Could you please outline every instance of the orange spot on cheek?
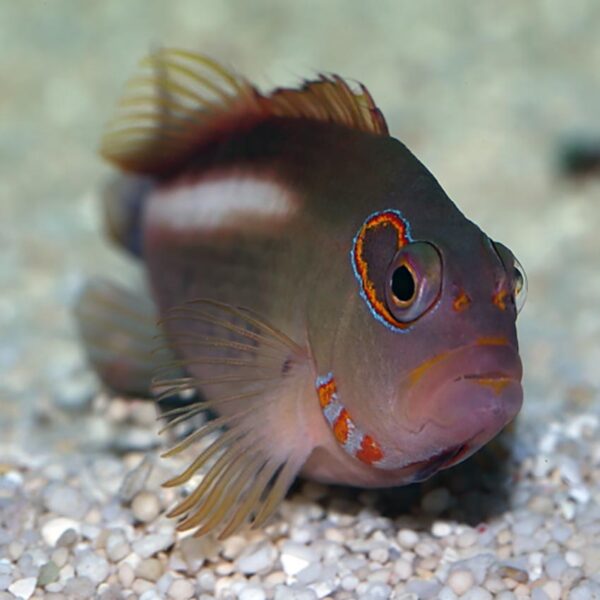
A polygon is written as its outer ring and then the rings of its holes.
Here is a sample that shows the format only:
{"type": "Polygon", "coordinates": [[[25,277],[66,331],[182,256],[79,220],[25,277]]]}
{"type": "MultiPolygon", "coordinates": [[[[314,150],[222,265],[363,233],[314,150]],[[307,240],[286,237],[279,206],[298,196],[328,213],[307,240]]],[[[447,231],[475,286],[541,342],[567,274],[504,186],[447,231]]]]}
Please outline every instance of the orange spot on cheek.
{"type": "Polygon", "coordinates": [[[350,419],[347,410],[343,408],[335,422],[333,427],[333,431],[334,435],[339,443],[343,444],[347,441],[349,429],[349,423],[350,419]]]}
{"type": "Polygon", "coordinates": [[[453,308],[456,312],[460,312],[466,309],[470,305],[471,301],[469,297],[466,293],[462,292],[454,299],[453,304],[453,308]]]}
{"type": "Polygon", "coordinates": [[[494,304],[501,310],[506,310],[506,298],[508,295],[508,291],[504,290],[500,290],[493,295],[492,299],[494,304]]]}
{"type": "Polygon", "coordinates": [[[356,452],[356,457],[364,463],[371,464],[380,460],[383,458],[383,452],[375,441],[368,435],[364,435],[362,440],[360,449],[356,452]]]}

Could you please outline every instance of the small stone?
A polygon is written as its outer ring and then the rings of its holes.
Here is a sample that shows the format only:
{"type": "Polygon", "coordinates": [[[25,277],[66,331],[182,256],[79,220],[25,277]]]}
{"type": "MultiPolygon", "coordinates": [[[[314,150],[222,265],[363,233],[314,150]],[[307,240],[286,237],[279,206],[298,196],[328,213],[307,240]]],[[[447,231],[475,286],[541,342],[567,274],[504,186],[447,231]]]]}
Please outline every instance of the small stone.
{"type": "Polygon", "coordinates": [[[174,544],[174,537],[172,533],[167,533],[165,534],[150,534],[134,542],[132,546],[135,553],[139,555],[142,558],[149,558],[161,551],[166,550],[174,544]]]}
{"type": "Polygon", "coordinates": [[[69,546],[77,540],[77,533],[80,529],[80,524],[75,520],[63,517],[48,520],[41,528],[41,533],[42,537],[48,546],[54,547],[56,545],[65,546],[69,546]],[[74,541],[71,543],[64,543],[71,541],[74,535],[74,541]]]}
{"type": "Polygon", "coordinates": [[[69,552],[67,548],[63,547],[58,547],[52,552],[51,559],[54,564],[60,569],[66,564],[69,557],[69,552]]]}
{"type": "Polygon", "coordinates": [[[15,581],[10,585],[8,587],[8,591],[15,596],[23,600],[28,600],[33,594],[36,588],[37,580],[35,577],[26,577],[28,578],[19,579],[15,581]]]}
{"type": "Polygon", "coordinates": [[[89,504],[78,490],[64,484],[55,482],[50,482],[43,491],[43,501],[48,511],[58,515],[74,519],[83,519],[89,508],[89,504]]]}
{"type": "Polygon", "coordinates": [[[457,536],[456,543],[459,548],[467,548],[473,546],[477,541],[477,533],[472,529],[466,529],[457,536]]]}
{"type": "Polygon", "coordinates": [[[397,535],[397,540],[399,544],[403,547],[408,549],[412,549],[419,541],[419,536],[415,531],[408,529],[401,529],[397,535]]]}
{"type": "Polygon", "coordinates": [[[267,542],[262,542],[258,544],[251,545],[242,552],[236,561],[237,569],[245,574],[252,574],[267,570],[272,567],[277,557],[277,552],[273,545],[267,542]]]}
{"type": "Polygon", "coordinates": [[[69,599],[86,600],[94,596],[95,586],[89,578],[85,577],[73,577],[66,582],[64,589],[64,593],[69,599]]]}
{"type": "Polygon", "coordinates": [[[199,538],[193,537],[188,537],[180,541],[179,545],[183,558],[188,566],[189,571],[195,573],[202,567],[206,560],[212,560],[217,558],[218,554],[218,546],[208,537],[199,538]]]}
{"type": "Polygon", "coordinates": [[[146,523],[154,521],[160,513],[160,503],[158,497],[153,493],[146,491],[142,491],[135,496],[132,501],[131,507],[134,518],[139,522],[146,523]]]}
{"type": "Polygon", "coordinates": [[[572,567],[582,567],[584,563],[584,559],[582,555],[578,552],[570,550],[565,553],[565,560],[568,565],[572,567]]]}
{"type": "Polygon", "coordinates": [[[44,587],[49,584],[57,580],[59,576],[59,568],[54,562],[50,561],[42,566],[39,572],[37,580],[37,585],[40,587],[44,587]]]}
{"type": "Polygon", "coordinates": [[[87,578],[96,585],[100,584],[108,577],[110,570],[108,562],[102,557],[89,550],[84,551],[76,557],[75,568],[78,576],[81,577],[87,578]]]}
{"type": "Polygon", "coordinates": [[[546,572],[551,579],[558,580],[561,576],[564,570],[568,568],[568,564],[562,556],[558,555],[554,555],[546,558],[545,568],[546,572]]]}
{"type": "Polygon", "coordinates": [[[190,580],[184,579],[175,579],[171,584],[168,590],[168,595],[175,600],[187,600],[191,599],[194,595],[195,591],[194,586],[190,580]]]}
{"type": "Polygon", "coordinates": [[[266,594],[264,590],[257,586],[249,585],[241,590],[238,595],[238,600],[266,600],[266,594]]]}
{"type": "Polygon", "coordinates": [[[119,498],[125,503],[131,502],[136,495],[141,492],[147,481],[153,467],[152,459],[147,455],[137,466],[126,474],[124,478],[118,493],[119,498]]]}
{"type": "Polygon", "coordinates": [[[390,598],[392,593],[392,589],[388,584],[377,582],[379,583],[370,583],[361,597],[365,600],[386,600],[390,598]]]}
{"type": "Polygon", "coordinates": [[[163,566],[159,559],[151,558],[141,561],[135,570],[136,576],[150,581],[156,581],[163,575],[163,566]]]}
{"type": "Polygon", "coordinates": [[[473,575],[470,571],[457,569],[450,574],[446,583],[453,592],[460,596],[464,594],[472,588],[475,584],[475,580],[473,575]]]}
{"type": "Polygon", "coordinates": [[[134,569],[131,565],[126,562],[122,562],[119,566],[117,575],[120,583],[125,589],[130,589],[134,581],[135,577],[134,569]]]}
{"type": "Polygon", "coordinates": [[[14,562],[18,561],[25,549],[25,546],[23,542],[17,540],[13,540],[8,546],[8,555],[10,559],[14,562]]]}
{"type": "Polygon", "coordinates": [[[304,545],[289,541],[285,541],[282,546],[280,559],[284,570],[287,575],[293,576],[300,572],[311,564],[319,561],[319,555],[312,549],[304,545]]]}
{"type": "Polygon", "coordinates": [[[450,524],[446,522],[440,521],[436,521],[432,526],[431,532],[434,537],[441,538],[446,537],[452,533],[452,528],[450,524]]]}
{"type": "Polygon", "coordinates": [[[105,546],[106,555],[111,562],[116,563],[120,561],[128,555],[131,551],[129,543],[124,533],[120,530],[111,530],[106,539],[105,546]]]}
{"type": "Polygon", "coordinates": [[[400,581],[406,581],[411,577],[413,573],[413,569],[411,563],[406,560],[402,559],[397,559],[394,564],[394,571],[397,575],[400,581]]]}
{"type": "Polygon", "coordinates": [[[212,571],[208,570],[204,570],[198,574],[197,579],[198,584],[201,591],[209,592],[213,592],[215,589],[216,579],[215,575],[212,571]]]}

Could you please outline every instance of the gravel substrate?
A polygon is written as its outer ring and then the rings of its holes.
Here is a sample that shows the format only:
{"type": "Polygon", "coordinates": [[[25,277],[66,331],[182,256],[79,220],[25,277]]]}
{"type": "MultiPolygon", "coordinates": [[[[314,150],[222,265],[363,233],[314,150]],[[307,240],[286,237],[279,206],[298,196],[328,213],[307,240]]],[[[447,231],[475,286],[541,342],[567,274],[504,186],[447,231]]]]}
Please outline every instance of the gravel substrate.
{"type": "Polygon", "coordinates": [[[465,0],[412,2],[347,0],[284,2],[277,0],[135,0],[79,4],[66,0],[0,3],[0,82],[0,519],[0,598],[99,598],[340,599],[516,598],[582,600],[600,598],[600,217],[600,181],[593,177],[566,178],[560,160],[565,141],[592,143],[600,139],[600,3],[590,0],[507,0],[501,3],[465,0]],[[128,284],[138,271],[102,237],[98,190],[107,171],[95,152],[103,125],[136,61],[159,43],[207,52],[265,87],[293,83],[322,69],[365,82],[387,118],[390,128],[429,168],[467,216],[514,251],[529,275],[529,298],[518,324],[525,377],[525,404],[515,432],[466,463],[419,487],[369,492],[298,482],[269,527],[226,540],[182,538],[165,514],[178,493],[160,487],[186,459],[162,460],[153,404],[107,397],[88,369],[75,335],[70,309],[74,294],[88,275],[108,275],[128,284]]]}
{"type": "MultiPolygon", "coordinates": [[[[245,532],[220,542],[211,537],[199,539],[178,534],[173,521],[164,517],[165,510],[174,503],[177,491],[162,489],[158,484],[182,465],[159,459],[155,449],[125,452],[122,456],[98,455],[32,455],[13,453],[0,466],[0,600],[37,598],[172,599],[308,600],[321,599],[485,599],[582,600],[600,598],[600,419],[597,413],[584,413],[550,423],[543,433],[530,436],[527,446],[509,438],[512,458],[501,444],[422,486],[396,490],[367,492],[303,482],[290,495],[270,525],[263,530],[245,532]]],[[[147,403],[99,399],[92,411],[109,417],[114,428],[132,429],[153,417],[154,409],[147,403]]]]}

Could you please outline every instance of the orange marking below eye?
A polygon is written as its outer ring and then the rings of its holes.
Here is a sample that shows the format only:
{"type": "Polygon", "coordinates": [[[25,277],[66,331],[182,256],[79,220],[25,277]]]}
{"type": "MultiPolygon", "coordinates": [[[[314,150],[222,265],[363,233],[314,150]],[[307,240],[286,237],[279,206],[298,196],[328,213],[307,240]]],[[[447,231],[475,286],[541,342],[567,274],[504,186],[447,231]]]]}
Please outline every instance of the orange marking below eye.
{"type": "Polygon", "coordinates": [[[342,409],[337,419],[333,426],[333,432],[335,436],[339,443],[343,444],[347,441],[350,427],[350,418],[348,413],[346,409],[342,409]]]}
{"type": "Polygon", "coordinates": [[[371,464],[380,460],[383,458],[383,452],[376,442],[368,435],[364,435],[362,439],[361,446],[355,455],[358,459],[367,464],[371,464]]]}
{"type": "Polygon", "coordinates": [[[508,291],[503,289],[495,293],[492,298],[493,303],[501,310],[506,310],[506,298],[510,295],[508,291]]]}
{"type": "Polygon", "coordinates": [[[469,297],[465,292],[461,292],[460,294],[456,296],[453,302],[453,308],[456,312],[460,312],[466,309],[470,305],[471,301],[469,297]]]}

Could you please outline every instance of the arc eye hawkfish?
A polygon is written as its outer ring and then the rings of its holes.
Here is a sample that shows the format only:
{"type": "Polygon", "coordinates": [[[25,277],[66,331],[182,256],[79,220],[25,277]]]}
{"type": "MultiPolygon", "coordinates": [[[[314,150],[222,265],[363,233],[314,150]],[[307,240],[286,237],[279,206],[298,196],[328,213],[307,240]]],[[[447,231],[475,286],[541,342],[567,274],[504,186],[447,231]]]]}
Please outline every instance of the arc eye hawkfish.
{"type": "Polygon", "coordinates": [[[195,529],[198,535],[216,529],[225,537],[249,521],[257,528],[272,514],[297,474],[323,481],[370,487],[391,486],[420,480],[467,457],[492,438],[515,417],[522,403],[521,376],[515,321],[526,292],[524,271],[508,248],[491,240],[459,211],[427,169],[388,130],[386,122],[366,88],[329,75],[266,94],[212,60],[190,52],[166,49],[147,57],[129,84],[103,139],[102,154],[123,172],[107,189],[104,198],[109,235],[143,263],[148,281],[148,292],[124,291],[109,283],[92,282],[77,305],[80,327],[92,361],[107,384],[127,393],[149,394],[152,377],[160,399],[188,390],[197,390],[200,399],[165,413],[168,428],[208,410],[213,415],[165,454],[193,453],[191,464],[169,486],[188,484],[197,472],[205,473],[196,487],[170,514],[181,518],[179,529],[195,529]],[[168,358],[149,357],[157,317],[166,342],[168,358]]]}

